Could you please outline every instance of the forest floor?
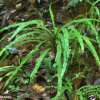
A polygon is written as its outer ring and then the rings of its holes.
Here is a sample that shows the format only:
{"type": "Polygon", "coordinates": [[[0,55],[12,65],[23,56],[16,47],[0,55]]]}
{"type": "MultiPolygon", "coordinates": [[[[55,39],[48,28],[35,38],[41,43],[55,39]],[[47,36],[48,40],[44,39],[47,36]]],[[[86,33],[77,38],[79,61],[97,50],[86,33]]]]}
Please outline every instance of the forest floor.
{"type": "MultiPolygon", "coordinates": [[[[32,57],[24,66],[22,70],[21,69],[17,76],[20,79],[16,81],[15,84],[16,85],[10,85],[8,89],[7,87],[0,95],[0,100],[4,100],[7,99],[12,100],[10,99],[17,100],[48,100],[51,98],[49,97],[54,97],[57,92],[58,91],[54,88],[49,88],[53,85],[54,86],[57,82],[57,78],[55,74],[51,75],[51,73],[48,69],[42,68],[41,67],[36,75],[34,82],[34,84],[28,84],[29,79],[28,78],[29,75],[34,65],[34,64],[38,58],[38,53],[37,56],[32,57]],[[15,98],[20,98],[18,99],[15,98]]],[[[4,6],[0,7],[0,23],[1,21],[0,27],[2,28],[6,26],[10,25],[13,23],[21,22],[38,19],[44,21],[45,25],[49,25],[48,26],[52,24],[48,9],[50,4],[49,0],[44,0],[43,2],[39,3],[38,3],[34,0],[33,1],[29,0],[30,1],[26,0],[25,1],[19,0],[19,2],[13,2],[11,1],[5,4],[4,6]]],[[[76,89],[80,88],[80,87],[88,84],[92,84],[96,85],[100,84],[100,72],[95,62],[93,57],[91,56],[90,51],[89,53],[88,50],[86,55],[81,55],[80,62],[80,63],[76,60],[71,63],[67,74],[63,77],[68,77],[73,78],[73,74],[75,76],[77,72],[79,76],[80,77],[75,78],[73,82],[73,88],[76,89]]],[[[67,1],[61,0],[56,0],[52,3],[55,19],[55,23],[60,26],[60,25],[64,25],[65,23],[73,20],[77,15],[84,14],[86,13],[86,10],[88,10],[88,5],[87,8],[84,8],[84,4],[80,4],[75,7],[68,8],[63,4],[67,1]]],[[[25,56],[27,52],[31,50],[32,47],[33,49],[35,44],[34,44],[30,42],[23,45],[23,47],[17,48],[17,45],[14,46],[16,47],[12,47],[9,52],[11,53],[11,55],[7,57],[4,61],[0,61],[0,66],[17,65],[18,61],[18,59],[20,59],[25,56]],[[18,52],[17,54],[13,53],[17,51],[18,52]]],[[[0,33],[0,38],[1,38],[6,35],[9,31],[13,30],[15,29],[11,29],[0,33]]],[[[1,43],[0,44],[0,49],[1,49],[6,45],[9,43],[7,42],[9,41],[5,40],[1,43]]],[[[66,92],[62,94],[62,98],[59,98],[59,100],[67,100],[66,92]]],[[[0,81],[0,89],[2,89],[5,83],[6,79],[5,77],[5,80],[0,81]]],[[[6,74],[5,70],[4,72],[0,72],[0,77],[1,77],[6,74]]],[[[53,51],[52,53],[51,51],[49,56],[54,56],[53,51]]],[[[96,99],[90,99],[92,100],[100,100],[100,99],[96,99]]],[[[75,96],[73,100],[77,100],[75,96]]],[[[43,48],[41,48],[40,53],[42,49],[43,51],[43,48]]],[[[89,97],[88,96],[88,100],[90,100],[89,97]]],[[[18,36],[14,37],[17,38],[17,37],[18,36]]]]}

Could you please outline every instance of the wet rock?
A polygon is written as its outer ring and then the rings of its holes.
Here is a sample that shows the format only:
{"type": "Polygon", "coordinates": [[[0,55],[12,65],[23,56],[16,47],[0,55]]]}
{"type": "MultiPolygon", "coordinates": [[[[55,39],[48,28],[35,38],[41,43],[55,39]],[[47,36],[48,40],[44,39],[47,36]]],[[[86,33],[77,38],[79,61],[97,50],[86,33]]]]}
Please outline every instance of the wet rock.
{"type": "Polygon", "coordinates": [[[11,54],[17,54],[18,52],[18,51],[15,47],[11,47],[8,49],[11,54]]]}
{"type": "Polygon", "coordinates": [[[95,80],[93,84],[96,85],[100,85],[100,78],[96,79],[98,80],[95,80]]]}

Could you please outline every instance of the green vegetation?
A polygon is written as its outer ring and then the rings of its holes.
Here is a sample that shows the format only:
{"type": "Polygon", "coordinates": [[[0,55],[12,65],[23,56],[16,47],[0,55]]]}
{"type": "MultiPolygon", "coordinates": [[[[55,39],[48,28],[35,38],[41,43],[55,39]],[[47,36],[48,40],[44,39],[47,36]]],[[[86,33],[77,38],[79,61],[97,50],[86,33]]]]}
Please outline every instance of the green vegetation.
{"type": "MultiPolygon", "coordinates": [[[[34,60],[35,64],[33,67],[32,71],[27,75],[29,80],[28,79],[28,84],[29,84],[33,83],[37,72],[38,72],[39,68],[42,68],[45,63],[46,68],[50,71],[54,71],[55,74],[57,78],[57,82],[55,85],[56,90],[57,88],[57,93],[55,97],[51,98],[54,100],[57,100],[64,91],[67,90],[71,93],[71,98],[74,98],[74,95],[77,95],[77,100],[86,100],[86,95],[91,94],[96,96],[100,99],[100,95],[95,93],[100,91],[100,86],[94,86],[90,85],[84,86],[76,90],[74,90],[73,86],[74,74],[72,79],[65,76],[68,72],[71,64],[73,64],[75,58],[78,63],[79,63],[79,67],[76,68],[80,68],[81,63],[79,59],[83,55],[88,55],[85,53],[90,52],[92,56],[93,56],[98,67],[100,70],[100,58],[99,54],[100,44],[100,34],[99,36],[100,28],[100,11],[98,7],[96,5],[100,0],[98,0],[95,2],[91,2],[87,0],[91,5],[90,11],[88,12],[89,16],[90,17],[78,17],[73,20],[68,22],[61,26],[58,26],[55,24],[55,20],[53,12],[51,5],[50,5],[49,9],[50,15],[52,22],[52,26],[46,26],[42,20],[33,20],[25,22],[15,23],[4,28],[0,29],[0,32],[7,30],[9,30],[8,34],[4,36],[4,37],[0,39],[0,43],[8,38],[7,42],[8,41],[9,43],[1,49],[0,50],[0,59],[1,59],[0,63],[2,63],[6,58],[9,54],[9,48],[16,47],[23,47],[24,44],[32,42],[35,45],[34,48],[23,57],[18,59],[17,65],[0,66],[0,72],[7,72],[6,74],[1,77],[0,76],[0,81],[4,80],[6,77],[6,81],[2,90],[12,85],[15,81],[16,80],[22,80],[17,76],[23,69],[23,68],[32,56],[34,56],[38,54],[38,58],[34,60]],[[49,54],[51,51],[54,55],[53,58],[50,58],[49,54]],[[15,30],[11,31],[9,31],[13,28],[15,30]],[[54,60],[54,62],[53,63],[50,61],[54,60]]],[[[77,2],[81,0],[77,0],[75,3],[77,2]]],[[[85,70],[85,65],[84,68],[85,70]]],[[[84,76],[84,71],[83,74],[84,76]]],[[[79,74],[78,72],[77,75],[79,74]]]]}

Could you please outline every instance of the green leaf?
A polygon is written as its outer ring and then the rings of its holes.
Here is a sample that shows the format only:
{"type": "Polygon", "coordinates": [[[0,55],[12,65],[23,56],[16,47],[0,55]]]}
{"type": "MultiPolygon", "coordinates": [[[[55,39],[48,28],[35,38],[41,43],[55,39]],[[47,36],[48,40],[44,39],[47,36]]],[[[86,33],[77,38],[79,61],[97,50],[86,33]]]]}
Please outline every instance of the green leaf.
{"type": "Polygon", "coordinates": [[[90,51],[94,57],[99,67],[100,67],[100,60],[98,55],[96,51],[94,46],[92,44],[88,37],[84,36],[83,37],[83,38],[86,43],[87,44],[90,51]]]}
{"type": "Polygon", "coordinates": [[[51,49],[47,49],[43,52],[42,53],[38,59],[37,63],[36,63],[32,72],[30,76],[30,81],[31,83],[33,78],[34,80],[34,77],[39,68],[40,67],[43,60],[46,55],[49,51],[51,49]]]}
{"type": "Polygon", "coordinates": [[[63,35],[61,41],[62,41],[63,53],[63,62],[62,75],[63,76],[66,70],[67,64],[68,64],[69,50],[69,39],[68,30],[67,32],[66,28],[63,27],[62,29],[63,35]]]}
{"type": "Polygon", "coordinates": [[[21,23],[18,28],[17,28],[13,34],[9,39],[9,41],[13,39],[20,31],[23,31],[21,30],[28,26],[34,24],[39,24],[43,21],[39,20],[32,20],[30,21],[21,23]]]}
{"type": "Polygon", "coordinates": [[[19,66],[17,66],[17,67],[13,72],[9,78],[7,80],[4,86],[4,88],[8,85],[13,78],[17,73],[23,66],[24,63],[34,54],[38,51],[38,47],[42,44],[40,44],[36,46],[35,49],[28,53],[22,60],[19,66]]]}
{"type": "Polygon", "coordinates": [[[81,47],[82,52],[84,52],[84,45],[81,33],[79,31],[73,27],[71,27],[71,29],[74,33],[77,38],[79,43],[81,47]]]}
{"type": "Polygon", "coordinates": [[[99,49],[100,47],[100,39],[97,31],[96,30],[96,29],[90,21],[87,21],[88,26],[89,26],[94,33],[96,37],[96,39],[99,45],[99,49]]]}
{"type": "Polygon", "coordinates": [[[57,41],[57,51],[55,60],[57,67],[58,72],[57,70],[58,74],[57,72],[58,78],[58,87],[57,96],[60,96],[62,87],[62,75],[61,77],[62,73],[62,60],[61,62],[62,58],[61,57],[62,53],[62,49],[60,41],[57,41]]]}
{"type": "Polygon", "coordinates": [[[43,63],[44,61],[45,65],[51,69],[51,59],[49,58],[44,58],[43,63]]]}
{"type": "Polygon", "coordinates": [[[33,34],[35,32],[27,32],[29,33],[25,33],[18,37],[13,41],[5,47],[0,51],[0,56],[2,56],[2,55],[5,51],[11,47],[16,43],[20,41],[22,41],[20,40],[27,36],[33,34]]]}
{"type": "Polygon", "coordinates": [[[57,30],[56,28],[54,19],[54,15],[51,7],[51,3],[49,7],[50,16],[52,21],[54,31],[55,35],[57,30]]]}
{"type": "Polygon", "coordinates": [[[3,66],[5,67],[0,67],[0,72],[6,71],[11,69],[15,69],[15,66],[3,66]]]}

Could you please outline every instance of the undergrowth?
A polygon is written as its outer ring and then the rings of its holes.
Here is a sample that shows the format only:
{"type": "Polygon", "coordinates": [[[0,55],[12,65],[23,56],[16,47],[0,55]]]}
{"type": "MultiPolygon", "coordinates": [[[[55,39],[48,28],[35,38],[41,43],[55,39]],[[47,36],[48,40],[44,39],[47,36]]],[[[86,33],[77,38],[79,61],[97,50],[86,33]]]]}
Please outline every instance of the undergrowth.
{"type": "MultiPolygon", "coordinates": [[[[96,4],[100,1],[97,1],[93,3],[89,2],[92,5],[89,12],[91,16],[88,18],[76,18],[75,20],[68,22],[64,25],[59,27],[55,23],[54,17],[51,6],[50,5],[49,10],[52,22],[52,27],[50,26],[51,27],[46,26],[42,20],[33,20],[25,22],[17,23],[10,25],[1,29],[0,28],[0,32],[7,30],[14,29],[13,31],[7,33],[4,37],[0,39],[0,43],[7,39],[8,43],[6,46],[1,49],[0,50],[0,58],[2,62],[6,59],[7,51],[11,48],[17,45],[17,47],[23,46],[23,44],[30,42],[31,42],[36,45],[35,46],[29,53],[22,58],[20,60],[18,64],[19,65],[0,66],[0,72],[8,71],[7,72],[7,74],[3,75],[5,76],[0,77],[0,81],[1,81],[7,77],[7,79],[3,88],[3,89],[7,88],[10,84],[13,84],[13,80],[14,80],[16,75],[18,74],[20,70],[22,70],[25,64],[30,58],[38,53],[40,54],[31,72],[29,77],[30,81],[28,82],[32,83],[34,80],[35,76],[39,69],[42,65],[45,58],[48,57],[50,51],[54,53],[54,57],[53,58],[54,62],[51,67],[50,69],[56,69],[57,78],[58,78],[56,86],[57,90],[57,93],[54,99],[55,100],[66,90],[68,90],[71,92],[73,92],[72,85],[70,87],[68,80],[67,81],[64,85],[63,82],[64,76],[68,71],[70,58],[72,60],[72,62],[76,55],[80,55],[79,49],[81,50],[81,54],[84,55],[87,49],[88,50],[89,50],[94,58],[96,63],[97,63],[98,68],[100,69],[100,60],[97,49],[96,50],[95,43],[100,50],[100,43],[99,28],[100,18],[99,20],[100,15],[99,10],[96,6],[96,4]],[[39,53],[41,47],[44,46],[44,49],[39,53]],[[86,33],[83,32],[86,31],[86,33]],[[78,52],[73,52],[76,51],[78,52]]],[[[97,92],[99,92],[98,86],[84,86],[77,90],[76,93],[79,97],[80,99],[78,100],[86,100],[84,93],[87,93],[85,94],[91,93],[95,95],[98,95],[94,93],[97,92]],[[87,92],[87,90],[89,90],[88,93],[87,92]]]]}

